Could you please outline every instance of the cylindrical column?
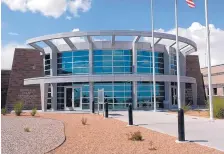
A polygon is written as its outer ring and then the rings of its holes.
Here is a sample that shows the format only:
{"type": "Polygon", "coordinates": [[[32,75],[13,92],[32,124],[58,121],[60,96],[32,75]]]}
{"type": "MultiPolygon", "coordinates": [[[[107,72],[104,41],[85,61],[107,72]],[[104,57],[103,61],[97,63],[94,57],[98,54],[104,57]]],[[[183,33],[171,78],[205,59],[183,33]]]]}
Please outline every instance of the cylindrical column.
{"type": "Polygon", "coordinates": [[[210,49],[210,33],[208,21],[208,0],[205,0],[205,13],[206,27],[206,31],[207,47],[207,53],[208,69],[208,79],[209,95],[209,100],[210,116],[210,120],[213,120],[213,102],[212,95],[213,97],[212,89],[212,85],[211,70],[211,64],[210,49]]]}
{"type": "Polygon", "coordinates": [[[179,109],[178,112],[178,141],[185,141],[185,135],[184,120],[184,110],[183,109],[179,109]]]}
{"type": "Polygon", "coordinates": [[[178,9],[176,8],[178,8],[177,4],[178,6],[177,0],[175,0],[175,17],[176,33],[176,53],[177,69],[177,88],[178,94],[177,92],[178,98],[178,108],[182,108],[181,99],[180,79],[180,71],[179,56],[179,38],[178,34],[179,36],[178,31],[178,9]]]}
{"type": "Polygon", "coordinates": [[[128,113],[129,121],[129,125],[133,125],[133,117],[132,108],[132,104],[130,103],[128,107],[128,113]]]}
{"type": "Polygon", "coordinates": [[[137,109],[138,105],[137,104],[137,82],[135,81],[132,82],[132,88],[133,86],[132,91],[133,105],[134,107],[132,108],[137,109]]]}

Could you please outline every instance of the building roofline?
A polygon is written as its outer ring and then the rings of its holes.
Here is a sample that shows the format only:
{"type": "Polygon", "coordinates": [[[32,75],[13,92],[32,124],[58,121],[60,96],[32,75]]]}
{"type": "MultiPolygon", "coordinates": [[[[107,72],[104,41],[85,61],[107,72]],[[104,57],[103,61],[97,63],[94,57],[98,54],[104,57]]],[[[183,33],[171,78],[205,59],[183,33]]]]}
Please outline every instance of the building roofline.
{"type": "MultiPolygon", "coordinates": [[[[215,67],[222,66],[223,65],[224,67],[224,62],[223,64],[219,64],[211,66],[211,67],[215,67]]],[[[209,67],[203,67],[200,69],[204,69],[209,67]]]]}
{"type": "MultiPolygon", "coordinates": [[[[41,36],[27,40],[26,43],[39,51],[43,53],[45,53],[44,48],[37,44],[38,43],[43,43],[50,47],[52,50],[56,51],[58,44],[53,43],[53,40],[62,39],[66,40],[66,44],[72,49],[74,48],[74,44],[70,39],[70,38],[77,37],[83,37],[86,42],[94,44],[95,40],[91,38],[93,37],[100,36],[111,36],[112,38],[112,43],[113,45],[115,41],[116,43],[116,37],[123,36],[133,36],[135,40],[131,40],[131,42],[136,43],[138,42],[140,38],[147,37],[152,37],[152,32],[150,31],[144,31],[124,30],[98,30],[100,31],[96,31],[82,32],[83,31],[71,32],[60,33],[54,34],[41,36]]],[[[197,46],[195,42],[187,38],[179,36],[179,42],[184,44],[182,45],[185,45],[180,48],[181,53],[183,50],[187,55],[197,51],[197,46]]],[[[176,37],[175,35],[166,33],[154,32],[154,38],[157,39],[155,44],[159,43],[162,40],[168,40],[172,41],[171,44],[165,46],[170,46],[171,48],[174,44],[175,46],[176,37]]],[[[152,42],[148,41],[144,41],[147,43],[152,42]]]]}

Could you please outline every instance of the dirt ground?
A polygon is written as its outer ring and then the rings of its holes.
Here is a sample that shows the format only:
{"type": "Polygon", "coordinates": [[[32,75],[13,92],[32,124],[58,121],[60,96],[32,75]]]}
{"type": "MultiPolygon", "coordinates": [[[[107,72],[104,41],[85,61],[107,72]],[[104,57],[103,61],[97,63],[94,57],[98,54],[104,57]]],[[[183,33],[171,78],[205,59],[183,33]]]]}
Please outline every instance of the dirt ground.
{"type": "Polygon", "coordinates": [[[110,118],[106,119],[99,115],[87,114],[75,114],[43,113],[39,113],[39,117],[43,118],[47,118],[60,120],[65,124],[65,129],[66,141],[60,146],[54,150],[48,153],[67,154],[146,154],[151,153],[182,154],[186,153],[193,154],[203,153],[204,154],[218,154],[222,152],[206,147],[199,145],[195,143],[184,143],[186,144],[175,143],[176,138],[171,136],[159,133],[145,128],[134,126],[127,126],[127,123],[117,120],[110,118]],[[128,134],[139,130],[142,134],[144,141],[134,141],[128,140],[128,134]],[[87,125],[82,125],[81,121],[82,117],[87,118],[87,125]]]}
{"type": "MultiPolygon", "coordinates": [[[[65,133],[66,139],[64,143],[60,146],[53,150],[47,153],[52,154],[147,154],[151,153],[166,154],[196,154],[200,153],[207,154],[219,154],[223,153],[223,152],[194,143],[176,143],[176,138],[171,136],[167,135],[144,128],[136,126],[127,126],[127,123],[117,120],[110,118],[106,119],[100,115],[86,114],[73,114],[51,113],[38,113],[36,118],[46,118],[59,120],[63,122],[65,126],[65,133]],[[143,137],[143,141],[134,141],[128,140],[128,133],[140,131],[143,137]],[[87,125],[82,125],[81,120],[83,117],[87,119],[87,125]]],[[[29,117],[27,113],[22,116],[29,117]]]]}
{"type": "MultiPolygon", "coordinates": [[[[209,112],[207,111],[200,111],[194,110],[190,110],[185,112],[186,115],[195,116],[209,118],[209,112]]],[[[177,113],[177,111],[169,111],[169,113],[177,113]]]]}

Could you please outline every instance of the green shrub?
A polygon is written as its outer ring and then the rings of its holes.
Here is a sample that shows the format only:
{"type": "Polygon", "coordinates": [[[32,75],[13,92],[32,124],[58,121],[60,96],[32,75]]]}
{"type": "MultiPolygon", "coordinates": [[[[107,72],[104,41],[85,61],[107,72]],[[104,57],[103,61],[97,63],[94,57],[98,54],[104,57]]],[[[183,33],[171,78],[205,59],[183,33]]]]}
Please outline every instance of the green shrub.
{"type": "Polygon", "coordinates": [[[6,115],[7,111],[6,108],[2,108],[1,111],[2,115],[6,115]]]}
{"type": "Polygon", "coordinates": [[[21,102],[19,102],[14,105],[14,109],[16,116],[20,116],[20,115],[22,112],[23,107],[23,103],[21,102]]]}
{"type": "Polygon", "coordinates": [[[224,119],[224,108],[220,108],[218,112],[217,113],[216,118],[223,119],[224,119]]]}
{"type": "Polygon", "coordinates": [[[25,132],[30,132],[30,128],[27,127],[25,128],[24,129],[25,132]]]}
{"type": "Polygon", "coordinates": [[[86,125],[87,123],[87,118],[82,117],[81,121],[83,125],[86,125]]]}
{"type": "Polygon", "coordinates": [[[33,116],[35,116],[37,112],[37,109],[35,108],[33,108],[31,114],[33,116]]]}
{"type": "Polygon", "coordinates": [[[186,112],[190,110],[190,105],[187,105],[183,106],[184,113],[185,112],[186,112]]]}
{"type": "Polygon", "coordinates": [[[132,133],[128,134],[128,139],[134,141],[142,141],[143,139],[143,138],[140,131],[139,131],[132,133]]]}

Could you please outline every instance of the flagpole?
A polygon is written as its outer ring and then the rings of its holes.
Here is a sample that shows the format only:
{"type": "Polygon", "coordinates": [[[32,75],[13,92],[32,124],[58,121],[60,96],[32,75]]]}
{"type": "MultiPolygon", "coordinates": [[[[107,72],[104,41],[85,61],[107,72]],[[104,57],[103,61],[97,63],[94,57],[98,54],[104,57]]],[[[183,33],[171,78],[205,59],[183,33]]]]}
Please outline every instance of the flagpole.
{"type": "Polygon", "coordinates": [[[179,45],[178,30],[178,11],[177,4],[177,0],[175,0],[175,17],[176,33],[176,53],[177,69],[177,83],[178,99],[178,108],[180,109],[182,108],[181,103],[181,97],[180,82],[180,74],[179,59],[179,45]]]}
{"type": "Polygon", "coordinates": [[[152,33],[152,54],[153,68],[153,94],[154,100],[153,98],[154,102],[154,112],[156,112],[156,89],[155,74],[155,54],[154,39],[154,20],[153,7],[154,9],[153,4],[153,0],[151,0],[151,17],[152,31],[151,29],[152,33]]]}
{"type": "Polygon", "coordinates": [[[210,34],[208,20],[208,0],[205,0],[205,12],[206,28],[206,32],[207,48],[207,54],[208,70],[208,78],[209,94],[209,98],[210,114],[210,120],[213,120],[213,105],[212,94],[213,96],[212,92],[212,88],[211,73],[211,64],[210,49],[210,34]]]}

